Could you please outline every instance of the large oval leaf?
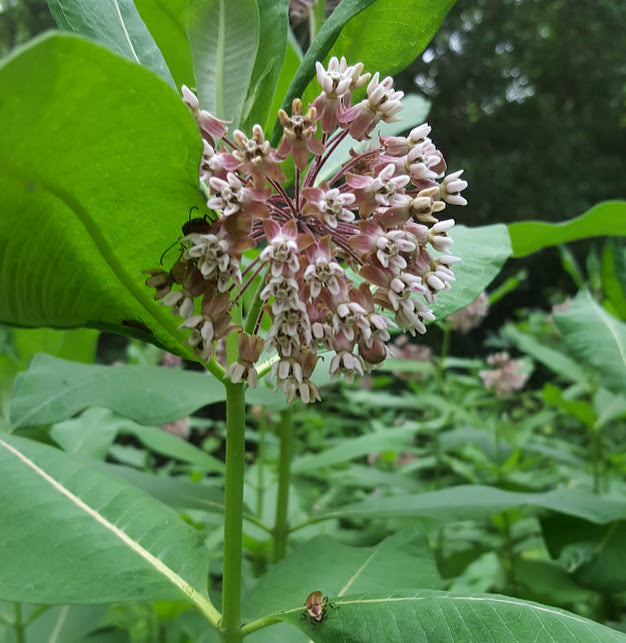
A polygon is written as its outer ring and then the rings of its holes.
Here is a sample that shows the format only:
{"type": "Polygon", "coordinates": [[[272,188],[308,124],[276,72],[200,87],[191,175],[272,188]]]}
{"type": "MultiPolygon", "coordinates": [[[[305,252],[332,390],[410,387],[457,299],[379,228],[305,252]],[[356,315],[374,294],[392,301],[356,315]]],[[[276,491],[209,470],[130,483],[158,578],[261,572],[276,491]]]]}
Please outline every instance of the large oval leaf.
{"type": "Polygon", "coordinates": [[[175,88],[174,81],[162,54],[138,13],[132,0],[47,0],[51,12],[59,28],[87,37],[132,61],[151,69],[175,88]]]}
{"type": "Polygon", "coordinates": [[[488,641],[503,643],[526,643],[530,641],[546,643],[588,643],[608,642],[624,643],[626,635],[574,614],[555,608],[506,596],[482,594],[459,595],[435,591],[419,590],[413,592],[397,591],[387,595],[367,594],[332,600],[333,606],[327,609],[327,617],[321,624],[301,618],[301,608],[278,615],[279,620],[287,621],[303,630],[317,643],[344,641],[371,643],[386,641],[413,643],[482,643],[488,641]]]}
{"type": "Polygon", "coordinates": [[[172,510],[139,491],[81,461],[50,447],[14,436],[4,436],[0,441],[0,469],[3,475],[0,490],[0,566],[2,570],[0,599],[39,603],[92,603],[125,600],[190,600],[207,614],[215,612],[207,599],[208,556],[201,535],[189,526],[172,510]]]}
{"type": "Polygon", "coordinates": [[[152,300],[153,293],[144,285],[141,270],[154,267],[165,248],[177,239],[191,205],[203,206],[197,187],[201,144],[195,124],[185,105],[169,87],[149,71],[81,38],[55,33],[35,42],[0,67],[0,192],[3,196],[0,224],[0,292],[0,321],[21,325],[65,327],[90,326],[110,328],[122,333],[141,326],[151,330],[158,341],[180,354],[191,355],[180,342],[176,322],[169,312],[152,300]]]}

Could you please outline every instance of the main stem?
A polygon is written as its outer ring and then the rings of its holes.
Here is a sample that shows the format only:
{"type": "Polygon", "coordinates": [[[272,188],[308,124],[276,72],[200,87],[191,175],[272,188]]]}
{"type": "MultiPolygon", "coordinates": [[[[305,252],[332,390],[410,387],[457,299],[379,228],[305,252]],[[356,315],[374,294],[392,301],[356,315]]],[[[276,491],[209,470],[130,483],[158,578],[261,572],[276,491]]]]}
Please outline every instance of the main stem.
{"type": "Polygon", "coordinates": [[[241,589],[243,498],[245,457],[245,389],[243,383],[235,384],[226,381],[226,415],[227,425],[225,490],[224,511],[224,548],[222,606],[222,620],[220,626],[221,640],[225,642],[237,642],[242,640],[241,627],[241,589]]]}
{"type": "Polygon", "coordinates": [[[290,471],[293,447],[293,429],[291,419],[291,409],[281,410],[281,420],[279,428],[280,447],[278,481],[278,488],[275,523],[273,531],[274,538],[273,557],[273,562],[276,563],[284,557],[286,552],[289,529],[288,520],[288,512],[290,481],[291,476],[290,471]]]}

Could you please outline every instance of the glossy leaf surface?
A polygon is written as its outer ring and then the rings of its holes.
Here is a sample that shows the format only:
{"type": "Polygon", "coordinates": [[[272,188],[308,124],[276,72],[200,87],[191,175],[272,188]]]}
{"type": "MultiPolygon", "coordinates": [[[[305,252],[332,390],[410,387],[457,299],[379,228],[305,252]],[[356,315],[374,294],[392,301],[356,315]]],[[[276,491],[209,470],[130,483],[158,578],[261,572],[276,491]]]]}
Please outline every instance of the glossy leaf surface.
{"type": "Polygon", "coordinates": [[[332,643],[346,640],[344,633],[349,632],[351,642],[393,641],[411,643],[445,643],[499,641],[511,643],[572,641],[576,643],[626,642],[626,635],[566,611],[505,596],[483,594],[459,595],[434,591],[418,591],[413,592],[399,591],[388,594],[373,594],[354,595],[336,600],[330,597],[336,609],[329,608],[327,618],[320,624],[301,619],[297,609],[280,616],[307,633],[317,643],[332,643]]]}
{"type": "Polygon", "coordinates": [[[92,326],[131,333],[143,327],[143,337],[150,337],[184,355],[191,354],[179,341],[184,337],[170,313],[152,300],[153,294],[144,284],[143,269],[156,267],[163,250],[177,239],[191,205],[203,206],[197,188],[197,168],[201,147],[196,124],[179,97],[151,72],[85,40],[55,33],[34,42],[0,67],[0,189],[3,199],[0,221],[0,291],[7,293],[0,303],[0,321],[21,325],[63,327],[92,326]]]}

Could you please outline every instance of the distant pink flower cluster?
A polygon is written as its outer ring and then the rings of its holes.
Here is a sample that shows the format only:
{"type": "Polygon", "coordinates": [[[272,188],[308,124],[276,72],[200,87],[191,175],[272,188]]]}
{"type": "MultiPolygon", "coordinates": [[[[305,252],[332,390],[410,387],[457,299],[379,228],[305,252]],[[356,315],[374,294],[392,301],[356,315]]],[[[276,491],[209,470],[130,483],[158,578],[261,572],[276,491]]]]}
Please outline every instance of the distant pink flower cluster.
{"type": "Polygon", "coordinates": [[[479,375],[487,389],[493,389],[499,397],[504,397],[510,395],[514,392],[522,389],[526,383],[528,376],[524,371],[524,364],[522,360],[513,360],[507,352],[502,352],[491,355],[487,360],[488,364],[494,367],[492,370],[483,370],[479,371],[479,375]]]}
{"type": "Polygon", "coordinates": [[[272,148],[259,124],[252,128],[251,137],[236,129],[229,138],[225,122],[200,109],[195,95],[183,86],[183,97],[197,121],[204,142],[199,178],[211,194],[206,205],[215,212],[210,218],[191,220],[184,226],[179,259],[170,271],[150,270],[146,284],[157,289],[155,297],[184,319],[179,328],[191,331],[188,342],[207,362],[214,354],[216,341],[233,332],[239,332],[239,359],[227,369],[230,379],[257,385],[256,365],[264,349],[278,354],[270,373],[290,401],[297,396],[307,403],[320,398],[318,390],[309,379],[320,357],[320,348],[335,353],[328,364],[332,376],[344,375],[349,381],[386,359],[390,328],[397,326],[411,333],[426,331],[425,322],[435,319],[430,307],[438,292],[449,290],[454,279],[452,267],[460,258],[450,255],[452,219],[438,220],[446,204],[464,205],[462,171],[446,175],[444,157],[429,138],[431,128],[426,124],[414,128],[406,137],[379,137],[376,148],[360,154],[353,153],[330,180],[319,181],[320,171],[338,145],[348,137],[360,142],[369,138],[378,122],[398,122],[403,93],[393,89],[393,78],[363,73],[363,64],[350,65],[333,57],[326,68],[316,63],[317,76],[322,92],[305,111],[299,98],[293,101],[290,115],[281,109],[278,116],[284,134],[278,148],[272,148]],[[250,335],[232,322],[231,309],[240,304],[243,293],[261,278],[260,307],[250,335]],[[295,181],[287,186],[284,163],[290,159],[295,166],[295,181]],[[352,91],[365,86],[365,98],[352,105],[352,91]],[[272,321],[268,334],[259,331],[263,315],[272,321]],[[248,261],[242,266],[244,252],[248,261]]]}
{"type": "Polygon", "coordinates": [[[451,327],[455,330],[465,333],[480,325],[482,321],[487,315],[489,311],[489,303],[487,294],[483,291],[474,301],[463,308],[457,311],[448,317],[451,327]]]}

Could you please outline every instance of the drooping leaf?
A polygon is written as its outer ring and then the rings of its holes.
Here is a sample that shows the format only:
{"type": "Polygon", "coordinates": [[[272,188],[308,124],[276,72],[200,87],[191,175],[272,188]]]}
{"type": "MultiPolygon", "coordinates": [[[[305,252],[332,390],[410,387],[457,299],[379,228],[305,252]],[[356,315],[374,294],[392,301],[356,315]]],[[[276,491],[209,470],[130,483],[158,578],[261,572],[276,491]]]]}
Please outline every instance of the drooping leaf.
{"type": "Polygon", "coordinates": [[[275,610],[286,609],[293,605],[295,600],[303,604],[309,593],[319,589],[330,596],[334,596],[361,591],[367,592],[384,591],[415,584],[431,589],[440,588],[441,581],[432,552],[426,538],[419,528],[413,527],[400,532],[384,540],[374,547],[355,548],[344,545],[326,536],[319,536],[302,545],[262,576],[244,598],[244,610],[251,619],[275,610]]]}
{"type": "Polygon", "coordinates": [[[142,65],[152,70],[173,87],[176,87],[174,80],[159,48],[138,13],[132,0],[46,0],[51,12],[59,28],[89,38],[131,61],[142,65]]]}
{"type": "Polygon", "coordinates": [[[574,356],[596,369],[600,384],[610,391],[620,394],[626,390],[626,324],[615,318],[596,302],[590,292],[585,290],[580,292],[571,302],[566,311],[554,313],[554,320],[562,335],[564,341],[574,356]]]}
{"type": "Polygon", "coordinates": [[[190,46],[186,33],[186,16],[189,0],[134,0],[134,4],[163,55],[179,91],[183,83],[190,87],[194,86],[193,66],[190,46]]]}
{"type": "Polygon", "coordinates": [[[0,512],[0,565],[3,569],[0,599],[37,603],[93,603],[126,600],[189,600],[205,612],[211,609],[206,596],[208,557],[202,538],[172,510],[139,491],[54,448],[13,436],[6,436],[0,442],[0,469],[2,473],[0,512]],[[28,583],[23,575],[28,569],[28,583]]]}
{"type": "Polygon", "coordinates": [[[187,16],[187,33],[191,47],[196,88],[200,106],[219,118],[233,121],[232,128],[238,127],[249,85],[259,43],[260,18],[256,0],[191,0],[187,16]]]}
{"type": "Polygon", "coordinates": [[[327,617],[321,624],[301,618],[301,609],[295,608],[276,616],[302,630],[318,643],[332,643],[345,640],[345,632],[349,633],[351,641],[393,641],[411,643],[446,643],[496,641],[511,643],[570,641],[574,643],[626,642],[625,634],[563,610],[506,596],[484,594],[460,595],[437,591],[419,590],[411,592],[398,590],[390,593],[352,595],[337,599],[329,597],[335,607],[327,609],[327,617]]]}
{"type": "Polygon", "coordinates": [[[144,425],[158,425],[167,423],[186,416],[205,405],[225,400],[224,387],[216,380],[201,373],[158,367],[129,365],[121,366],[83,365],[40,354],[32,362],[30,368],[16,379],[11,409],[11,419],[16,427],[51,423],[63,420],[90,406],[102,406],[144,425]]]}
{"type": "Polygon", "coordinates": [[[514,257],[522,257],[542,249],[567,242],[599,236],[626,236],[626,201],[607,201],[593,207],[581,216],[558,224],[554,224],[538,221],[521,222],[509,224],[508,228],[512,243],[514,257]]]}
{"type": "Polygon", "coordinates": [[[167,310],[153,301],[153,293],[145,285],[141,270],[157,267],[162,251],[177,239],[191,205],[203,205],[196,185],[201,146],[196,124],[180,98],[150,72],[86,40],[63,34],[50,34],[34,42],[0,66],[0,191],[3,196],[0,223],[0,290],[6,294],[0,302],[0,321],[27,326],[51,326],[59,328],[90,326],[134,334],[143,327],[143,338],[151,337],[180,355],[191,356],[180,340],[176,322],[167,310]]]}

